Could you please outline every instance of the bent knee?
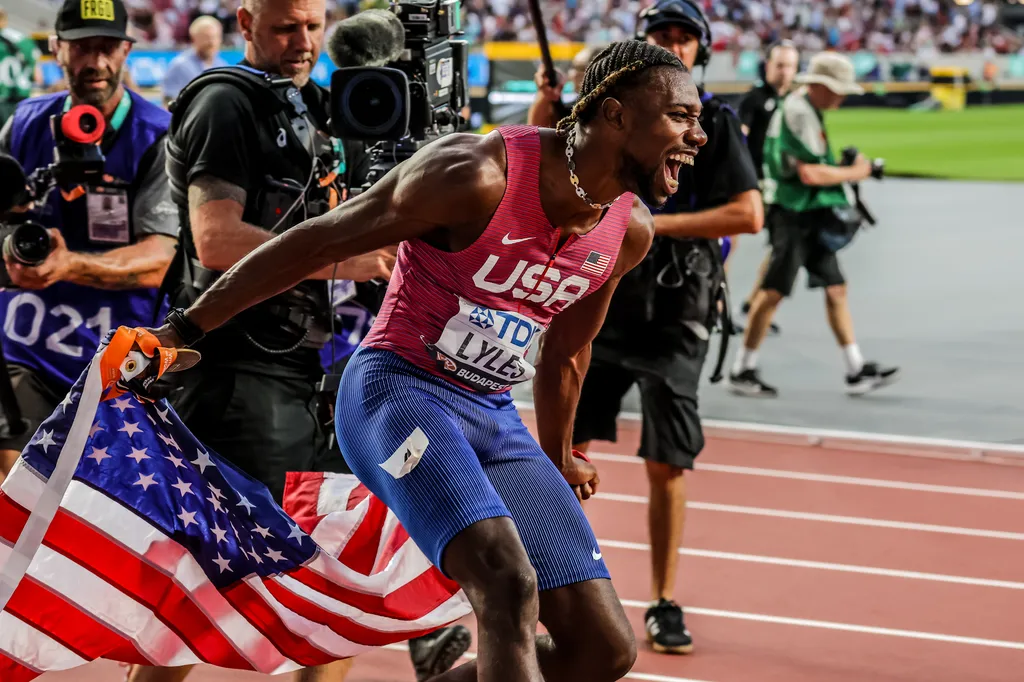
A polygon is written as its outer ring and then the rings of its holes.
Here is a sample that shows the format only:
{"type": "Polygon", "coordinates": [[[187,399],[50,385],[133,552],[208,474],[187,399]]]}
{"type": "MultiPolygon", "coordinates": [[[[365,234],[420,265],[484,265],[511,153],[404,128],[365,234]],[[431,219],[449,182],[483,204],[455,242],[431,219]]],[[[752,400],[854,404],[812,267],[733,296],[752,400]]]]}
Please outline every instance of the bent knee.
{"type": "Polygon", "coordinates": [[[772,289],[762,289],[761,293],[762,305],[775,309],[780,304],[784,297],[784,296],[780,291],[772,289]]]}
{"type": "Polygon", "coordinates": [[[592,668],[586,679],[590,682],[611,682],[622,679],[630,672],[636,660],[638,653],[636,640],[631,628],[626,624],[616,636],[608,638],[602,645],[599,653],[589,652],[588,657],[592,662],[592,668]]]}
{"type": "Polygon", "coordinates": [[[845,284],[833,285],[826,287],[825,294],[826,292],[826,298],[828,302],[833,304],[845,302],[847,298],[847,288],[845,284]]]}

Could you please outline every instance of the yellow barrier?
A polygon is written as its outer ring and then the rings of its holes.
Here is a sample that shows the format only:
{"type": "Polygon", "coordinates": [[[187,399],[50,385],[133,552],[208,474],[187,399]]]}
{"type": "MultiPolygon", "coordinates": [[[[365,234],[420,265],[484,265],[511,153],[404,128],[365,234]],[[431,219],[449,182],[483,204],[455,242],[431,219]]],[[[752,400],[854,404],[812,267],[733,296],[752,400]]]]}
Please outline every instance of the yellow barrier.
{"type": "MultiPolygon", "coordinates": [[[[504,61],[523,61],[540,60],[541,56],[539,45],[535,43],[505,42],[488,42],[483,44],[483,51],[489,60],[504,61]]],[[[556,61],[569,61],[580,51],[585,47],[584,43],[572,42],[574,43],[549,43],[552,59],[556,61]]]]}
{"type": "Polygon", "coordinates": [[[931,79],[930,93],[932,98],[940,103],[944,110],[962,110],[966,107],[967,93],[968,70],[961,67],[932,67],[930,71],[931,79]]]}

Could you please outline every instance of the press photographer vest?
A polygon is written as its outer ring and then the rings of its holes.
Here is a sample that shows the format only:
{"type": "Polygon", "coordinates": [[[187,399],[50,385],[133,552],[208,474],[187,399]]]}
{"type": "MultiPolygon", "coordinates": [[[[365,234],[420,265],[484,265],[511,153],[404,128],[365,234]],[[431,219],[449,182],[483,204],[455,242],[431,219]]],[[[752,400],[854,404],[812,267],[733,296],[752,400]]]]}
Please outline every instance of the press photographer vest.
{"type": "Polygon", "coordinates": [[[784,97],[774,113],[767,128],[763,154],[764,164],[763,198],[766,205],[774,205],[787,210],[800,213],[829,208],[849,206],[852,202],[845,186],[811,186],[803,184],[792,160],[798,160],[804,163],[837,165],[827,137],[821,115],[800,90],[784,97]],[[787,118],[787,112],[791,115],[796,114],[809,124],[806,130],[792,130],[787,118]]]}
{"type": "MultiPolygon", "coordinates": [[[[4,322],[3,349],[8,361],[30,367],[56,383],[70,387],[77,379],[95,353],[99,342],[109,330],[118,326],[148,326],[152,323],[158,290],[149,288],[119,291],[100,289],[59,281],[47,289],[30,291],[10,290],[0,292],[0,313],[4,322]]],[[[171,115],[126,89],[120,117],[116,114],[110,125],[117,128],[104,138],[105,174],[128,183],[128,207],[130,244],[135,241],[131,215],[140,175],[155,158],[156,145],[167,129],[171,115]]],[[[53,162],[54,142],[50,126],[50,117],[64,112],[67,93],[63,92],[25,100],[17,108],[11,129],[11,152],[28,174],[53,162]]],[[[84,195],[69,202],[64,200],[56,187],[35,218],[44,226],[60,229],[70,251],[98,252],[117,247],[91,243],[88,232],[87,199],[84,195]]]]}
{"type": "MultiPolygon", "coordinates": [[[[289,189],[282,184],[289,181],[303,188],[309,180],[313,162],[309,139],[301,139],[293,127],[293,120],[308,109],[299,91],[288,78],[275,77],[244,64],[207,70],[187,85],[172,105],[172,116],[167,147],[167,166],[172,198],[179,207],[182,227],[178,252],[168,274],[163,288],[173,292],[172,300],[175,305],[187,307],[222,274],[204,267],[198,259],[188,214],[188,172],[185,147],[176,136],[186,111],[200,89],[215,83],[226,83],[241,90],[258,114],[256,124],[260,164],[264,177],[261,186],[248,188],[242,221],[270,230],[289,209],[301,193],[298,188],[289,189]]],[[[240,334],[257,350],[280,352],[305,348],[321,348],[328,341],[330,324],[326,282],[311,280],[244,311],[225,327],[240,334]],[[264,332],[274,329],[269,339],[264,332]]],[[[314,179],[305,191],[305,197],[275,231],[278,235],[308,217],[324,214],[337,202],[330,191],[314,179]]],[[[338,146],[327,145],[316,132],[312,114],[306,119],[315,157],[333,159],[337,173],[338,146]]],[[[207,342],[214,345],[221,334],[209,335],[207,342]]]]}

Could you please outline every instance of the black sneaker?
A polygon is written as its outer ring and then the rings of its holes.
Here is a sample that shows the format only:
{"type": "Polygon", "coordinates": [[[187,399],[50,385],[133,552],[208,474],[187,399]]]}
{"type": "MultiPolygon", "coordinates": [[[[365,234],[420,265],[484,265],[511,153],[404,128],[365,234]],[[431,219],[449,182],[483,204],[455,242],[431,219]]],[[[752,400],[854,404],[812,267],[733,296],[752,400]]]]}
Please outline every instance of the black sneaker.
{"type": "Polygon", "coordinates": [[[747,369],[737,374],[732,372],[729,377],[729,386],[733,393],[738,395],[752,397],[777,397],[778,393],[777,389],[767,384],[761,380],[757,369],[747,369]]]}
{"type": "Polygon", "coordinates": [[[469,648],[472,641],[472,636],[469,630],[461,624],[441,629],[419,638],[409,640],[408,644],[417,682],[423,682],[448,671],[469,648]]]}
{"type": "Polygon", "coordinates": [[[899,378],[899,369],[895,367],[887,368],[880,367],[877,363],[872,362],[864,364],[860,372],[856,375],[846,375],[846,390],[849,395],[863,395],[877,389],[893,383],[899,378]]]}
{"type": "Polygon", "coordinates": [[[692,652],[693,648],[692,638],[684,623],[684,616],[682,608],[673,601],[662,599],[657,604],[648,609],[645,614],[645,626],[647,638],[654,650],[660,653],[687,654],[692,652]]]}

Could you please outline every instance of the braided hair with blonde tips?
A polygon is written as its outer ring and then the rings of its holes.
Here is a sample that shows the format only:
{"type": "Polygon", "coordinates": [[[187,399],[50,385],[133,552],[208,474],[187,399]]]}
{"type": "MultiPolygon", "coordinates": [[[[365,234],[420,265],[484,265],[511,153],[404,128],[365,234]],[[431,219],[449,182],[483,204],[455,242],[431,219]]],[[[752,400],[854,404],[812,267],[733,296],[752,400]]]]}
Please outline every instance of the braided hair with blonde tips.
{"type": "Polygon", "coordinates": [[[586,69],[579,97],[568,116],[559,121],[556,128],[561,133],[566,133],[576,123],[587,123],[596,113],[599,102],[608,97],[616,96],[624,90],[641,83],[641,77],[654,67],[664,66],[690,72],[677,56],[662,47],[638,40],[627,40],[611,44],[595,56],[586,69]]]}

